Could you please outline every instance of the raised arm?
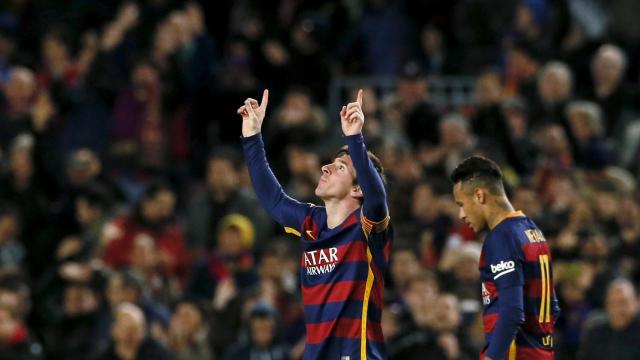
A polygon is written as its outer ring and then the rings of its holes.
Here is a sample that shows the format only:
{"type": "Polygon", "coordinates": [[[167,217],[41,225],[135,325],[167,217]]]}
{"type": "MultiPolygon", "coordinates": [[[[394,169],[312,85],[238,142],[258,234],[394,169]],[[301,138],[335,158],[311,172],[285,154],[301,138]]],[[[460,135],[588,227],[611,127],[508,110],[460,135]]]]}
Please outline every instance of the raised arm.
{"type": "Polygon", "coordinates": [[[359,89],[356,101],[343,106],[340,113],[342,129],[349,149],[349,153],[356,170],[356,180],[364,195],[363,210],[365,217],[370,221],[378,223],[387,219],[388,213],[385,188],[381,178],[368,156],[362,133],[362,129],[364,124],[364,115],[362,109],[363,90],[359,89]]]}
{"type": "Polygon", "coordinates": [[[236,111],[242,116],[242,139],[244,152],[249,172],[254,189],[259,200],[268,213],[280,224],[284,227],[298,231],[310,209],[311,205],[298,202],[286,195],[273,173],[268,164],[261,134],[261,128],[264,118],[268,102],[269,91],[264,89],[262,100],[260,104],[255,100],[250,98],[236,111]]]}

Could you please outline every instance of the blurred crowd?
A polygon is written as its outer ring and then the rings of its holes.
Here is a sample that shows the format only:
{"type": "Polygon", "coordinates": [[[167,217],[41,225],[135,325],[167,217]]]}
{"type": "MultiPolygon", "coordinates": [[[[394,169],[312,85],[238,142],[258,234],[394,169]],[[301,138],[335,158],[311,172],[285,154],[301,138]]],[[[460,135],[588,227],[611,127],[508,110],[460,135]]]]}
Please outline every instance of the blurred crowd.
{"type": "MultiPolygon", "coordinates": [[[[553,251],[554,280],[562,309],[554,339],[558,359],[640,359],[640,323],[637,288],[640,284],[640,194],[636,187],[640,172],[640,3],[632,0],[275,0],[199,1],[143,0],[60,1],[6,0],[0,8],[0,359],[299,359],[305,344],[298,272],[300,257],[298,244],[269,218],[255,198],[240,149],[240,120],[234,109],[267,87],[273,96],[263,132],[271,165],[288,193],[300,201],[319,203],[313,193],[321,168],[341,143],[337,115],[326,108],[331,79],[353,76],[363,79],[366,142],[386,166],[390,212],[396,231],[382,321],[390,359],[473,359],[483,345],[478,262],[482,237],[458,220],[447,174],[470,154],[485,154],[501,164],[512,203],[540,225],[553,251]],[[429,78],[463,75],[476,77],[473,104],[459,108],[430,103],[429,78]],[[397,79],[393,91],[381,91],[371,79],[383,76],[397,79]]],[[[356,88],[342,93],[345,103],[356,88]]]]}

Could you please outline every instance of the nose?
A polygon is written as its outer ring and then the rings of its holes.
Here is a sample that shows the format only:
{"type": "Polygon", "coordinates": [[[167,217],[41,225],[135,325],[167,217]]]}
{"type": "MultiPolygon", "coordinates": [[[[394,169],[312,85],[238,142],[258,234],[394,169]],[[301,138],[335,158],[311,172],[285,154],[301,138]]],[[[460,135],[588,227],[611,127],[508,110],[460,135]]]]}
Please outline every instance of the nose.
{"type": "Polygon", "coordinates": [[[459,219],[463,220],[464,221],[466,217],[466,215],[463,208],[461,206],[459,209],[459,219]]]}
{"type": "Polygon", "coordinates": [[[323,174],[324,175],[330,175],[331,171],[330,169],[330,165],[328,164],[329,165],[325,165],[321,167],[323,174]]]}

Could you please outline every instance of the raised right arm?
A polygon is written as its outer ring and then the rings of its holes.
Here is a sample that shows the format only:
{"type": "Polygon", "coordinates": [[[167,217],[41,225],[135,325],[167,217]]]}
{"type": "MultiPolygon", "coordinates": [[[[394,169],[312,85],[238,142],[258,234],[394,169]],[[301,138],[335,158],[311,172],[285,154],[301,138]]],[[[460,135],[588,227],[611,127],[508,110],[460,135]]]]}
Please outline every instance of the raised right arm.
{"type": "Polygon", "coordinates": [[[244,105],[237,110],[242,117],[243,149],[254,190],[260,202],[270,215],[289,232],[298,233],[302,224],[312,205],[299,202],[286,195],[269,166],[261,134],[261,126],[264,119],[268,98],[268,90],[264,90],[261,105],[255,99],[247,99],[244,105]]]}

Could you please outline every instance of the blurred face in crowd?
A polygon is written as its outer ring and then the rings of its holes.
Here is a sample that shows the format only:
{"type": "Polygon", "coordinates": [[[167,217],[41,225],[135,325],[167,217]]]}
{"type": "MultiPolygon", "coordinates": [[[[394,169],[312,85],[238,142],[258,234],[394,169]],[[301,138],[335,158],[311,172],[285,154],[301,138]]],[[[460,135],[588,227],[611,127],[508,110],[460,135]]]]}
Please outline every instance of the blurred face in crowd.
{"type": "Polygon", "coordinates": [[[435,280],[427,279],[412,279],[405,294],[405,301],[407,304],[416,323],[421,326],[432,326],[435,319],[435,313],[433,310],[437,300],[438,294],[438,288],[435,280]]]}
{"type": "Polygon", "coordinates": [[[616,330],[622,330],[626,328],[638,312],[638,301],[633,287],[634,286],[627,282],[622,282],[611,286],[607,293],[605,307],[611,326],[616,330]]]}
{"type": "Polygon", "coordinates": [[[32,152],[30,148],[15,148],[10,153],[10,169],[14,179],[16,182],[21,183],[27,182],[32,176],[34,171],[34,166],[32,156],[32,152]]]}
{"type": "Polygon", "coordinates": [[[599,49],[592,62],[592,72],[593,78],[597,86],[614,86],[620,82],[624,73],[625,67],[625,62],[624,55],[619,48],[609,45],[605,45],[599,49]]]}
{"type": "Polygon", "coordinates": [[[539,95],[545,104],[556,104],[567,99],[571,93],[571,80],[570,73],[563,68],[555,67],[553,68],[547,68],[543,69],[538,82],[539,95]]]}
{"type": "Polygon", "coordinates": [[[201,328],[203,325],[202,315],[198,308],[194,304],[185,302],[178,305],[171,319],[170,326],[172,329],[177,330],[182,334],[188,338],[192,338],[201,328]]]}
{"type": "Polygon", "coordinates": [[[153,238],[147,234],[141,232],[134,240],[134,244],[131,256],[131,264],[132,268],[144,271],[155,269],[159,261],[159,255],[153,238]]]}
{"type": "Polygon", "coordinates": [[[174,193],[167,189],[162,189],[156,193],[153,197],[143,200],[141,209],[144,219],[152,223],[162,222],[170,218],[173,214],[176,199],[174,193]]]}
{"type": "Polygon", "coordinates": [[[66,287],[64,295],[64,311],[67,316],[71,316],[85,314],[95,311],[98,307],[98,301],[94,292],[88,286],[72,286],[74,285],[66,287]]]}
{"type": "Polygon", "coordinates": [[[274,319],[270,317],[260,316],[256,316],[251,318],[250,323],[251,335],[253,339],[255,344],[259,347],[266,347],[270,345],[273,341],[275,337],[276,325],[274,319]]]}
{"type": "Polygon", "coordinates": [[[0,307],[0,344],[6,344],[10,342],[11,337],[15,335],[15,332],[19,325],[20,325],[18,321],[10,311],[6,308],[0,307]]]}
{"type": "Polygon", "coordinates": [[[131,77],[132,85],[135,97],[140,101],[144,101],[149,100],[153,95],[158,95],[158,91],[160,82],[158,71],[148,63],[143,62],[136,65],[132,71],[131,77]]]}
{"type": "Polygon", "coordinates": [[[494,72],[489,72],[481,75],[477,80],[475,86],[475,95],[480,105],[486,106],[498,103],[502,97],[503,91],[501,80],[499,74],[494,72]]]}
{"type": "Polygon", "coordinates": [[[16,67],[11,70],[8,81],[4,86],[3,91],[10,107],[15,111],[21,111],[28,110],[23,107],[28,106],[34,95],[36,87],[35,79],[32,71],[27,68],[21,67],[16,67]]]}
{"type": "Polygon", "coordinates": [[[522,210],[525,213],[531,218],[535,218],[542,213],[542,204],[538,196],[535,191],[531,188],[523,187],[519,187],[515,189],[513,197],[513,202],[514,208],[522,210]]]}
{"type": "Polygon", "coordinates": [[[207,180],[208,189],[215,193],[228,193],[234,191],[237,187],[239,183],[239,178],[238,173],[234,165],[230,160],[219,158],[214,158],[209,161],[208,167],[207,180]]]}
{"type": "Polygon", "coordinates": [[[263,254],[260,261],[260,266],[259,270],[261,278],[274,280],[279,281],[283,270],[282,265],[283,267],[280,257],[274,254],[263,254]]]}
{"type": "Polygon", "coordinates": [[[459,309],[459,303],[457,297],[451,294],[443,294],[438,297],[435,308],[436,312],[434,325],[438,331],[453,331],[460,325],[461,319],[461,315],[459,309]]]}
{"type": "Polygon", "coordinates": [[[118,305],[126,302],[135,303],[138,301],[138,297],[139,295],[135,289],[131,288],[125,286],[122,279],[120,275],[114,273],[109,279],[106,294],[107,299],[111,307],[114,308],[118,305]]]}
{"type": "Polygon", "coordinates": [[[400,249],[393,252],[390,267],[391,275],[395,285],[401,290],[407,286],[409,280],[420,271],[420,265],[417,256],[412,250],[406,249],[400,249]]]}
{"type": "Polygon", "coordinates": [[[112,327],[112,336],[117,345],[122,347],[135,349],[142,343],[145,337],[145,319],[141,310],[133,304],[123,304],[123,306],[118,307],[112,327]]]}
{"type": "Polygon", "coordinates": [[[319,166],[319,161],[318,157],[315,153],[311,152],[299,147],[292,146],[287,148],[287,163],[289,167],[291,173],[295,176],[302,176],[306,175],[311,174],[315,175],[319,166]]]}
{"type": "Polygon", "coordinates": [[[290,91],[285,97],[280,120],[284,125],[304,125],[311,116],[311,99],[306,93],[297,91],[290,91]]]}
{"type": "Polygon", "coordinates": [[[439,207],[435,205],[438,200],[434,194],[431,186],[427,183],[424,182],[419,184],[414,188],[412,200],[412,216],[417,219],[428,221],[435,219],[439,212],[439,207]]]}
{"type": "Polygon", "coordinates": [[[76,216],[77,221],[82,225],[89,225],[102,218],[103,214],[103,210],[98,206],[93,206],[86,198],[82,197],[78,197],[75,202],[76,216]]]}
{"type": "Polygon", "coordinates": [[[354,185],[356,174],[351,158],[347,154],[334,159],[333,163],[322,166],[322,174],[315,190],[315,195],[324,200],[337,199],[344,199],[350,196],[358,198],[362,198],[362,193],[358,187],[354,185]]]}
{"type": "Polygon", "coordinates": [[[48,35],[50,36],[45,36],[42,42],[42,53],[44,57],[46,63],[50,66],[54,66],[64,64],[68,61],[69,56],[69,52],[68,48],[60,38],[54,35],[48,35]]]}
{"type": "Polygon", "coordinates": [[[568,119],[571,126],[571,130],[574,136],[578,142],[584,142],[590,139],[593,134],[589,123],[589,119],[587,113],[577,111],[573,111],[568,113],[568,119]]]}
{"type": "Polygon", "coordinates": [[[479,232],[483,230],[487,227],[487,221],[483,211],[484,200],[488,192],[486,189],[476,188],[466,188],[460,180],[454,186],[453,192],[455,201],[459,208],[459,219],[461,220],[471,227],[475,232],[479,232]]]}
{"type": "Polygon", "coordinates": [[[67,167],[67,176],[70,183],[77,186],[84,184],[100,175],[102,165],[100,160],[94,152],[88,149],[79,149],[72,154],[67,167]]]}
{"type": "Polygon", "coordinates": [[[16,237],[18,232],[18,226],[16,217],[11,213],[0,216],[0,244],[4,243],[16,237]]]}
{"type": "Polygon", "coordinates": [[[468,143],[469,139],[468,127],[465,124],[464,119],[458,119],[454,120],[445,118],[440,124],[439,128],[440,134],[440,141],[442,145],[456,148],[464,146],[468,143]]]}
{"type": "Polygon", "coordinates": [[[456,279],[467,282],[479,281],[480,275],[478,268],[479,262],[479,254],[468,252],[460,252],[452,267],[452,271],[456,279]]]}
{"type": "Polygon", "coordinates": [[[240,233],[239,229],[233,226],[229,226],[222,229],[219,234],[218,239],[218,249],[221,254],[228,255],[234,255],[238,254],[244,250],[244,244],[241,232],[240,233]]]}

